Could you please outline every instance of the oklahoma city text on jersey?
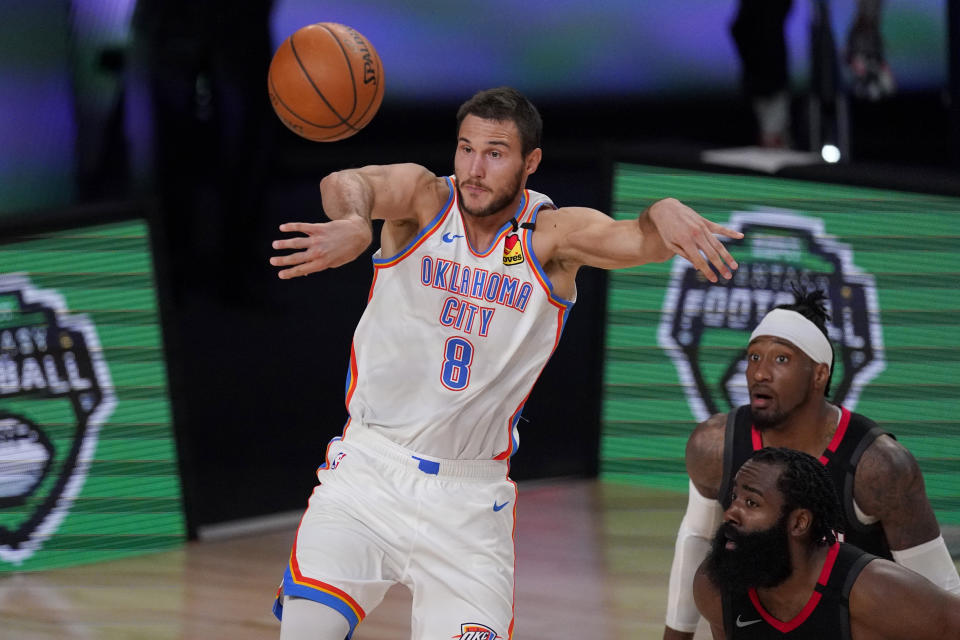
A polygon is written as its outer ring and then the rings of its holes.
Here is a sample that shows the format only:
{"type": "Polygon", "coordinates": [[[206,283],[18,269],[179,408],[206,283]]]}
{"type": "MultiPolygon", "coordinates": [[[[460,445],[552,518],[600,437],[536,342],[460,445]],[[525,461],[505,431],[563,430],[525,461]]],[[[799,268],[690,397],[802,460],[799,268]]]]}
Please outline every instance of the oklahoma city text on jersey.
{"type": "Polygon", "coordinates": [[[555,297],[549,279],[532,248],[538,211],[555,206],[546,196],[525,189],[513,220],[504,224],[487,247],[473,247],[469,241],[452,178],[447,178],[450,198],[436,216],[398,254],[384,258],[379,251],[374,257],[374,275],[367,306],[355,333],[346,391],[349,419],[347,429],[373,429],[409,450],[443,459],[508,459],[518,447],[517,424],[529,393],[558,342],[573,301],[555,297]]]}
{"type": "MultiPolygon", "coordinates": [[[[421,260],[421,284],[428,287],[515,309],[523,313],[533,291],[533,284],[511,276],[468,266],[446,259],[423,256],[421,260]]],[[[446,299],[443,305],[439,320],[443,326],[454,328],[468,334],[476,328],[479,336],[487,337],[496,307],[485,307],[464,299],[451,296],[446,299]],[[479,323],[475,328],[475,321],[479,316],[479,323]]]]}

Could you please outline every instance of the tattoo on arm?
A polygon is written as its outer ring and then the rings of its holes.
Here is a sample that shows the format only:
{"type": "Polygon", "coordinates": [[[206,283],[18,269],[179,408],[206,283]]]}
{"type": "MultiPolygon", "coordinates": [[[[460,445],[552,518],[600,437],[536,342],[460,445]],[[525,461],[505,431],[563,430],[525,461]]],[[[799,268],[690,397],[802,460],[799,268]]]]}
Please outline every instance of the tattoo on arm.
{"type": "Polygon", "coordinates": [[[880,519],[890,548],[896,550],[912,547],[935,538],[940,534],[939,527],[925,491],[923,476],[913,455],[899,443],[887,437],[880,437],[867,449],[857,466],[854,495],[857,503],[864,512],[880,519]]]}

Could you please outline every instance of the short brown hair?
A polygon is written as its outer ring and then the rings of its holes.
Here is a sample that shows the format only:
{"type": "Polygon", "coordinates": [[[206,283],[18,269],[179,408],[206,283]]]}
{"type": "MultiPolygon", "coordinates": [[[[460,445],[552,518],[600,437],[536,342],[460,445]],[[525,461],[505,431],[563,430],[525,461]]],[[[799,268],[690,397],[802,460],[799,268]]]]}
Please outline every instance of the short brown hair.
{"type": "Polygon", "coordinates": [[[457,113],[457,132],[467,115],[473,115],[483,119],[501,122],[511,121],[515,123],[520,135],[523,156],[540,146],[542,134],[542,120],[537,108],[522,94],[512,87],[498,87],[478,92],[461,105],[457,113]]]}

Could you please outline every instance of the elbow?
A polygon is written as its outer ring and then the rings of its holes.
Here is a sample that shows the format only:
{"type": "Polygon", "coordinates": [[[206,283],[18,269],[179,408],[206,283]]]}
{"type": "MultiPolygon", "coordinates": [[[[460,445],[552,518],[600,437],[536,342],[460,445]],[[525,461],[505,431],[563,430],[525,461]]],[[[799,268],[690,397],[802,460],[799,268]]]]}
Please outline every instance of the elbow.
{"type": "Polygon", "coordinates": [[[369,187],[369,184],[363,173],[356,169],[345,169],[330,173],[323,178],[320,183],[321,193],[339,193],[350,192],[357,189],[365,189],[369,187]]]}
{"type": "Polygon", "coordinates": [[[369,185],[361,173],[355,170],[342,170],[327,175],[320,181],[320,188],[322,205],[327,216],[333,219],[338,219],[349,213],[356,213],[360,211],[368,213],[372,205],[372,194],[369,185]]]}
{"type": "Polygon", "coordinates": [[[651,209],[655,208],[672,207],[682,204],[679,200],[673,197],[668,197],[655,201],[650,207],[651,209]]]}
{"type": "Polygon", "coordinates": [[[339,203],[342,202],[342,176],[338,175],[342,172],[337,172],[326,175],[320,182],[319,186],[321,198],[321,206],[325,215],[330,219],[335,219],[336,213],[339,209],[339,203]]]}
{"type": "Polygon", "coordinates": [[[321,194],[325,196],[330,195],[342,190],[344,183],[347,178],[347,170],[341,170],[326,175],[320,182],[320,188],[321,194]]]}
{"type": "Polygon", "coordinates": [[[338,180],[337,173],[331,173],[322,178],[319,184],[321,199],[325,209],[332,202],[338,180]]]}

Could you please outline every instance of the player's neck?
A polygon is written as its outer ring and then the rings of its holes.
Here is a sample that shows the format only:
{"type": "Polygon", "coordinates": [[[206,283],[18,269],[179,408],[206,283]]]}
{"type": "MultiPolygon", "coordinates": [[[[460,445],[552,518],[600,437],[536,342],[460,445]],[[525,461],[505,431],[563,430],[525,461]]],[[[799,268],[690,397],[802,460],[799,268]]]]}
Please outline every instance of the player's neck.
{"type": "Polygon", "coordinates": [[[830,547],[826,545],[819,545],[801,548],[791,544],[792,574],[782,583],[772,588],[757,588],[757,594],[761,603],[768,612],[780,621],[787,622],[796,617],[806,606],[815,588],[823,568],[830,547]]]}
{"type": "Polygon", "coordinates": [[[520,194],[516,199],[504,208],[497,212],[486,216],[475,216],[463,211],[462,220],[471,246],[478,250],[484,250],[489,247],[504,225],[514,218],[520,201],[520,194]]]}
{"type": "Polygon", "coordinates": [[[785,419],[783,423],[763,432],[762,437],[764,446],[784,447],[805,452],[816,457],[820,456],[835,434],[841,414],[840,408],[824,400],[800,408],[785,419]]]}

